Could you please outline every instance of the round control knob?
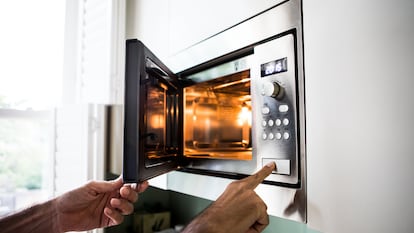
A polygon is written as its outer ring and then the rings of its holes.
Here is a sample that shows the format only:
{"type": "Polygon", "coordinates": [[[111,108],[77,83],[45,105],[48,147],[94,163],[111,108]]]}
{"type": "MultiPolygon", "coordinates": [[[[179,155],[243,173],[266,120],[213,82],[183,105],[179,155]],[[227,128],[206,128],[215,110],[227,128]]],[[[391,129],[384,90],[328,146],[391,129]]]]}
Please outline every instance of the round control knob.
{"type": "Polygon", "coordinates": [[[264,82],[262,88],[262,95],[272,97],[279,99],[283,96],[283,88],[276,82],[264,82]]]}

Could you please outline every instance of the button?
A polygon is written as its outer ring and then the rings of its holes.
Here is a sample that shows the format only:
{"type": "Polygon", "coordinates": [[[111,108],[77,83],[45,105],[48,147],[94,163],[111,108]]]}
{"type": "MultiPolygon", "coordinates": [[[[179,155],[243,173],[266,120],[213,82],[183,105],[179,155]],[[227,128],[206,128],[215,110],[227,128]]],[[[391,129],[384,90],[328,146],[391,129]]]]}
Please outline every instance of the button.
{"type": "Polygon", "coordinates": [[[267,139],[267,135],[268,134],[264,133],[262,135],[263,140],[266,140],[267,139]]]}
{"type": "Polygon", "coordinates": [[[281,121],[280,119],[276,119],[275,124],[277,125],[275,126],[280,126],[282,122],[281,121]]]}
{"type": "Polygon", "coordinates": [[[279,112],[282,112],[283,113],[288,111],[289,110],[289,106],[285,104],[283,104],[279,106],[279,112]]]}
{"type": "Polygon", "coordinates": [[[266,106],[265,106],[263,107],[262,108],[262,114],[266,115],[270,113],[270,108],[266,106]]]}
{"type": "Polygon", "coordinates": [[[269,133],[268,138],[268,139],[273,140],[274,138],[274,134],[273,133],[269,133]]]}
{"type": "Polygon", "coordinates": [[[277,140],[280,140],[282,138],[282,134],[278,132],[278,134],[277,132],[275,136],[277,140]]]}
{"type": "Polygon", "coordinates": [[[290,138],[290,134],[288,132],[284,132],[283,134],[283,138],[286,140],[290,138]]]}
{"type": "Polygon", "coordinates": [[[288,124],[289,126],[289,119],[288,118],[284,118],[283,121],[283,125],[287,126],[288,124]]]}
{"type": "Polygon", "coordinates": [[[264,119],[262,122],[262,126],[264,127],[268,124],[267,123],[264,119]]]}
{"type": "Polygon", "coordinates": [[[268,124],[271,128],[274,124],[274,121],[270,119],[268,122],[268,124]]]}
{"type": "Polygon", "coordinates": [[[276,167],[275,171],[271,172],[274,174],[289,175],[290,175],[290,160],[284,159],[266,158],[262,158],[262,164],[263,166],[271,162],[275,162],[276,163],[276,167]]]}

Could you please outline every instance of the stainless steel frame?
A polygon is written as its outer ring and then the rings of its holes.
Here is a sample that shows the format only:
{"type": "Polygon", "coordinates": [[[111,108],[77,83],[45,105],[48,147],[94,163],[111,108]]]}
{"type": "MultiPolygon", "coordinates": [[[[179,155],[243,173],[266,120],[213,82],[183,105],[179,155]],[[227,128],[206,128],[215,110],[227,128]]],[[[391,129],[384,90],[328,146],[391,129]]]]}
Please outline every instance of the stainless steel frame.
{"type": "MultiPolygon", "coordinates": [[[[216,58],[255,44],[260,44],[285,35],[290,31],[295,31],[296,35],[294,47],[296,52],[296,71],[297,81],[296,85],[297,97],[297,109],[296,120],[299,133],[297,137],[299,151],[297,163],[299,164],[299,170],[295,171],[299,181],[299,186],[283,187],[263,184],[258,187],[256,191],[263,199],[267,204],[269,214],[297,221],[306,222],[306,180],[305,129],[305,115],[303,53],[303,39],[301,1],[299,0],[282,1],[280,4],[258,15],[236,25],[183,51],[170,58],[166,63],[169,68],[174,72],[179,72],[216,58]]],[[[189,174],[178,172],[173,172],[168,175],[168,188],[174,190],[197,196],[213,199],[222,191],[224,185],[231,181],[226,179],[189,174]],[[193,186],[198,183],[210,184],[207,193],[205,187],[198,189],[193,186]],[[217,184],[218,188],[213,187],[217,184]]],[[[232,160],[233,165],[244,166],[241,160],[234,164],[232,160]]],[[[215,163],[215,166],[224,166],[225,163],[215,163]]],[[[262,164],[257,160],[257,170],[262,164]]]]}

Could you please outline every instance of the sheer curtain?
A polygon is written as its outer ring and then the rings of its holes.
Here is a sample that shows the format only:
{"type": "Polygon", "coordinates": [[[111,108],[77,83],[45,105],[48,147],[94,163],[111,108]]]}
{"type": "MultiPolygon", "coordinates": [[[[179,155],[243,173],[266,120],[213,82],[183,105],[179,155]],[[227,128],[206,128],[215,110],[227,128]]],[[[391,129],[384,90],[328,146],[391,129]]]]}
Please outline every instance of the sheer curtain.
{"type": "Polygon", "coordinates": [[[22,0],[18,1],[0,1],[0,28],[1,32],[0,43],[0,164],[0,216],[26,207],[34,203],[50,198],[53,194],[54,187],[55,115],[55,107],[60,103],[63,60],[64,14],[65,0],[22,0]]]}

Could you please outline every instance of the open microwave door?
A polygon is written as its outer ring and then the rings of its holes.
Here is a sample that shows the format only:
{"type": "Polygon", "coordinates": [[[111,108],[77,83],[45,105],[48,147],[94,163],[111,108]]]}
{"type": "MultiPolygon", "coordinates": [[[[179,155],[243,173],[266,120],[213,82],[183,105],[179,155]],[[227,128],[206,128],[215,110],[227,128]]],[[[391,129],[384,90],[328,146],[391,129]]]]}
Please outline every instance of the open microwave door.
{"type": "Polygon", "coordinates": [[[178,168],[179,155],[182,155],[182,89],[179,85],[177,77],[140,41],[133,39],[126,42],[125,100],[124,111],[124,144],[123,167],[123,178],[125,183],[136,182],[140,182],[178,168]]]}

